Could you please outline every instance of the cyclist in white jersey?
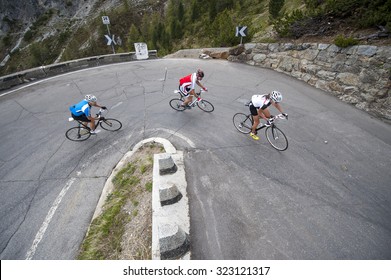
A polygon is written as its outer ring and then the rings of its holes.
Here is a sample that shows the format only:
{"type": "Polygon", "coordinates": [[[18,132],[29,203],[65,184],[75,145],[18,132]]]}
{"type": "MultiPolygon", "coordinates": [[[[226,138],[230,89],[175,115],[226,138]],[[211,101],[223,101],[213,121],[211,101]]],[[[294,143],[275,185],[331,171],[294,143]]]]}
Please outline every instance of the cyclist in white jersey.
{"type": "Polygon", "coordinates": [[[273,104],[277,108],[278,112],[279,110],[286,118],[287,114],[283,113],[282,109],[279,103],[282,101],[282,96],[280,92],[276,91],[272,91],[271,93],[263,95],[253,95],[249,107],[251,114],[253,118],[253,123],[252,130],[250,136],[255,140],[259,140],[259,137],[255,134],[257,134],[256,128],[257,128],[260,122],[260,118],[262,118],[266,121],[266,125],[270,125],[269,119],[271,115],[268,107],[273,104]]]}

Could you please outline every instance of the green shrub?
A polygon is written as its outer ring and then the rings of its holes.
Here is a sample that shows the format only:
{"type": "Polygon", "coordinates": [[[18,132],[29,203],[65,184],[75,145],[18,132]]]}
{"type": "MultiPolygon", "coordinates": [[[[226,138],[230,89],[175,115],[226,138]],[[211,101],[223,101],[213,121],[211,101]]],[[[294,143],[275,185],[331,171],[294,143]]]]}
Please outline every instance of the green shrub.
{"type": "Polygon", "coordinates": [[[28,30],[24,35],[23,40],[24,38],[24,41],[28,42],[32,39],[34,35],[32,31],[30,30],[28,30]]]}
{"type": "Polygon", "coordinates": [[[357,40],[352,37],[344,37],[343,35],[339,35],[335,38],[334,43],[335,45],[339,47],[344,48],[351,46],[356,45],[358,44],[358,40],[357,40]]]}
{"type": "Polygon", "coordinates": [[[297,9],[298,10],[294,10],[289,14],[285,14],[280,18],[274,21],[273,22],[273,23],[278,34],[282,37],[291,37],[289,36],[300,37],[296,35],[295,36],[295,31],[293,27],[295,25],[301,25],[305,24],[305,20],[309,18],[302,11],[297,9]]]}
{"type": "Polygon", "coordinates": [[[270,0],[269,3],[269,11],[271,19],[276,18],[278,18],[280,16],[280,12],[282,8],[284,5],[285,0],[270,0]]]}
{"type": "Polygon", "coordinates": [[[12,39],[10,35],[8,34],[2,39],[3,41],[3,43],[5,47],[7,47],[11,46],[11,43],[12,39]]]}

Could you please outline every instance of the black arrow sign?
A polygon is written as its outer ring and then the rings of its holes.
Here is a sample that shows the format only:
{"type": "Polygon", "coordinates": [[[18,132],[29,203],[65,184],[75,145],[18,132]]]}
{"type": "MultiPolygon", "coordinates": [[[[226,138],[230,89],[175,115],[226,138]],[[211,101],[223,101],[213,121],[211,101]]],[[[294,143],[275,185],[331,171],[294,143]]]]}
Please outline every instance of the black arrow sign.
{"type": "Polygon", "coordinates": [[[239,36],[241,37],[245,37],[247,34],[247,26],[237,26],[236,29],[236,35],[234,36],[239,37],[239,36]]]}

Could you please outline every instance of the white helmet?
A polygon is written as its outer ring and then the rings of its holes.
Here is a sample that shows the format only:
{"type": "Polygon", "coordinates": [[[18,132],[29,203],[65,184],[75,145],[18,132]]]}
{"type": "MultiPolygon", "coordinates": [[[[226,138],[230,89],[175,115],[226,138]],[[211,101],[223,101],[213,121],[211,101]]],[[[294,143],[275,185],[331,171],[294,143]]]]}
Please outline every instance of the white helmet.
{"type": "Polygon", "coordinates": [[[97,100],[96,96],[92,95],[86,95],[85,98],[87,101],[92,102],[96,102],[97,100]]]}
{"type": "Polygon", "coordinates": [[[280,92],[276,91],[272,91],[271,95],[270,96],[273,101],[277,103],[278,103],[282,101],[282,94],[280,92]]]}

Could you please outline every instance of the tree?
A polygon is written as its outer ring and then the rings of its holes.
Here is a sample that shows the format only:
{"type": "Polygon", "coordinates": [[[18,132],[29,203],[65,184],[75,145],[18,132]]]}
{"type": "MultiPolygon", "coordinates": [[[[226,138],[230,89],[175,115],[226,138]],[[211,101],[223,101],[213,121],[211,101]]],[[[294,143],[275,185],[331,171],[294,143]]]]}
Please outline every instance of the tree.
{"type": "Polygon", "coordinates": [[[184,22],[185,17],[184,8],[182,1],[179,1],[178,8],[177,17],[180,23],[183,24],[184,22]]]}
{"type": "Polygon", "coordinates": [[[197,0],[193,0],[191,5],[190,14],[190,19],[193,24],[196,20],[198,20],[200,16],[200,10],[198,6],[197,0]]]}
{"type": "Polygon", "coordinates": [[[128,36],[127,44],[132,47],[134,43],[138,42],[142,39],[141,36],[140,32],[134,24],[132,24],[129,31],[128,36]]]}
{"type": "Polygon", "coordinates": [[[220,13],[219,13],[212,25],[213,31],[215,35],[214,41],[215,45],[222,46],[230,46],[234,44],[236,39],[235,34],[235,25],[233,21],[233,13],[228,11],[227,9],[220,13]]]}
{"type": "Polygon", "coordinates": [[[216,2],[216,0],[211,0],[209,3],[209,18],[211,22],[214,20],[217,15],[216,2]]]}
{"type": "Polygon", "coordinates": [[[278,18],[279,18],[281,9],[284,5],[285,0],[270,0],[269,3],[269,13],[272,20],[278,18]]]}
{"type": "Polygon", "coordinates": [[[234,1],[232,0],[217,0],[216,3],[216,9],[217,13],[219,13],[225,10],[225,9],[230,10],[234,7],[234,1]]]}
{"type": "Polygon", "coordinates": [[[46,44],[34,43],[33,43],[29,48],[33,58],[33,66],[39,66],[44,65],[49,57],[49,52],[50,52],[46,44]]]}

